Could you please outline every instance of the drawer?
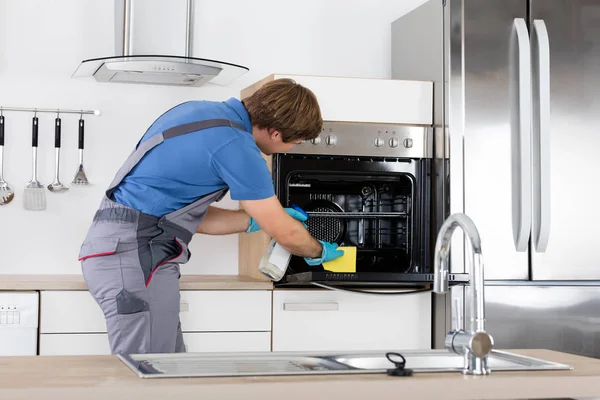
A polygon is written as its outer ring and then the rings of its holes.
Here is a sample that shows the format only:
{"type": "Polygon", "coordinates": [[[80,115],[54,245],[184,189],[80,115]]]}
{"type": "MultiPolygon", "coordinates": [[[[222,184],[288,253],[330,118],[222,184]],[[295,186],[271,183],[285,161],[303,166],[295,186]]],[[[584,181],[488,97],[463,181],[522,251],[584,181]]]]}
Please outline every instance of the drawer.
{"type": "MultiPolygon", "coordinates": [[[[183,333],[187,352],[269,352],[271,345],[270,332],[224,332],[220,333],[209,332],[205,333],[183,333]]],[[[104,334],[40,334],[40,355],[106,355],[110,354],[108,335],[104,334]]]]}
{"type": "Polygon", "coordinates": [[[371,295],[315,290],[275,290],[273,294],[273,320],[272,351],[330,351],[410,349],[431,349],[431,293],[423,293],[397,296],[387,295],[371,295]]]}
{"type": "Polygon", "coordinates": [[[41,356],[48,355],[107,355],[111,354],[107,333],[89,334],[68,333],[64,334],[40,334],[40,349],[39,351],[41,356]]]}
{"type": "MultiPolygon", "coordinates": [[[[181,291],[181,306],[180,317],[183,331],[191,332],[214,331],[271,331],[271,291],[264,290],[258,291],[232,291],[181,291]]],[[[40,333],[106,333],[106,325],[102,311],[88,291],[43,291],[41,295],[41,318],[40,333]]]]}

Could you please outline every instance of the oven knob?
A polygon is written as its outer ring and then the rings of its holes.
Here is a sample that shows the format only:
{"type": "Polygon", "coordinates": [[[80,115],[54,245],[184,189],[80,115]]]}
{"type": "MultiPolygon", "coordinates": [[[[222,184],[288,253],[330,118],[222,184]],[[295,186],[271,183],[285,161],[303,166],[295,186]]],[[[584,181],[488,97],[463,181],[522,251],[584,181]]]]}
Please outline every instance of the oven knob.
{"type": "Polygon", "coordinates": [[[411,148],[413,145],[413,140],[410,138],[406,138],[405,140],[404,138],[403,144],[405,148],[411,148]]]}
{"type": "Polygon", "coordinates": [[[395,137],[391,138],[390,138],[389,142],[389,146],[393,148],[397,148],[399,145],[399,139],[395,137]]]}
{"type": "Polygon", "coordinates": [[[316,138],[311,140],[311,142],[313,145],[317,145],[321,143],[321,138],[319,137],[316,138]]]}
{"type": "Polygon", "coordinates": [[[374,141],[375,148],[376,147],[382,147],[385,143],[384,139],[380,137],[377,137],[374,141]]]}
{"type": "Polygon", "coordinates": [[[333,135],[327,135],[325,139],[325,143],[329,146],[334,146],[337,142],[337,138],[333,135]]]}

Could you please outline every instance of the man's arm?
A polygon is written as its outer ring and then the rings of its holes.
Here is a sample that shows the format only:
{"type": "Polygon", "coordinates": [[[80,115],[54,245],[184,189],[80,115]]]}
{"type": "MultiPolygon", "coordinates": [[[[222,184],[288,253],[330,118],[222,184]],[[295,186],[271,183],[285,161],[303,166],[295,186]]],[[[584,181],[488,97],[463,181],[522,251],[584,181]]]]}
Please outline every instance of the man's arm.
{"type": "Polygon", "coordinates": [[[210,206],[209,207],[205,215],[197,229],[197,233],[212,235],[224,235],[244,232],[248,229],[250,217],[244,210],[231,210],[210,206]]]}
{"type": "Polygon", "coordinates": [[[278,199],[274,196],[261,200],[241,200],[241,205],[252,218],[257,222],[261,229],[292,254],[302,257],[315,258],[320,257],[323,250],[321,244],[313,237],[310,234],[303,224],[289,215],[281,205],[278,199]]]}

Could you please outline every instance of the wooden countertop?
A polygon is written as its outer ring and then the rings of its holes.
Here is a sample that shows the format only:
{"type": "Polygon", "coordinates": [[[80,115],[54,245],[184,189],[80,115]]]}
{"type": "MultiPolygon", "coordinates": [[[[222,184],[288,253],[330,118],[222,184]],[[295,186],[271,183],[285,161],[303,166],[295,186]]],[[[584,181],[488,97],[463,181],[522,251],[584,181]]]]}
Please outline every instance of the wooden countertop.
{"type": "MultiPolygon", "coordinates": [[[[82,275],[0,275],[0,290],[17,290],[21,291],[38,290],[88,290],[82,275]]],[[[235,275],[182,275],[180,279],[180,286],[181,290],[273,290],[273,283],[269,281],[261,281],[250,277],[235,275]]]]}
{"type": "Polygon", "coordinates": [[[0,357],[0,399],[60,398],[65,399],[164,399],[168,397],[180,399],[283,399],[379,399],[475,399],[576,398],[600,396],[600,360],[544,350],[510,350],[516,353],[572,365],[575,369],[571,371],[519,372],[494,372],[489,376],[481,377],[465,376],[459,373],[419,374],[405,378],[389,377],[385,375],[351,375],[233,378],[209,378],[141,379],[114,356],[66,356],[0,357]]]}

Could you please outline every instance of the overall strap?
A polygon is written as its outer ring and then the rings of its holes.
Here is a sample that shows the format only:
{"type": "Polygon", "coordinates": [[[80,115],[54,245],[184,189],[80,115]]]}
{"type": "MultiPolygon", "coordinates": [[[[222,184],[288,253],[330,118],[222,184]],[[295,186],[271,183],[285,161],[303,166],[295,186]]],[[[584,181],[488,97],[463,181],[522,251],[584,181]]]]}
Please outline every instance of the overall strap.
{"type": "Polygon", "coordinates": [[[229,126],[236,129],[245,130],[244,126],[235,122],[229,120],[223,119],[210,119],[212,120],[197,121],[173,127],[166,130],[162,133],[163,138],[167,139],[205,129],[222,126],[229,126]]]}
{"type": "Polygon", "coordinates": [[[111,197],[112,192],[133,169],[145,155],[149,151],[160,144],[165,140],[179,136],[210,128],[224,126],[228,126],[236,129],[245,130],[244,126],[236,122],[225,119],[208,119],[210,120],[197,121],[176,126],[168,129],[159,134],[153,136],[142,143],[133,151],[123,165],[118,171],[115,177],[109,187],[106,193],[107,197],[111,197]]]}

